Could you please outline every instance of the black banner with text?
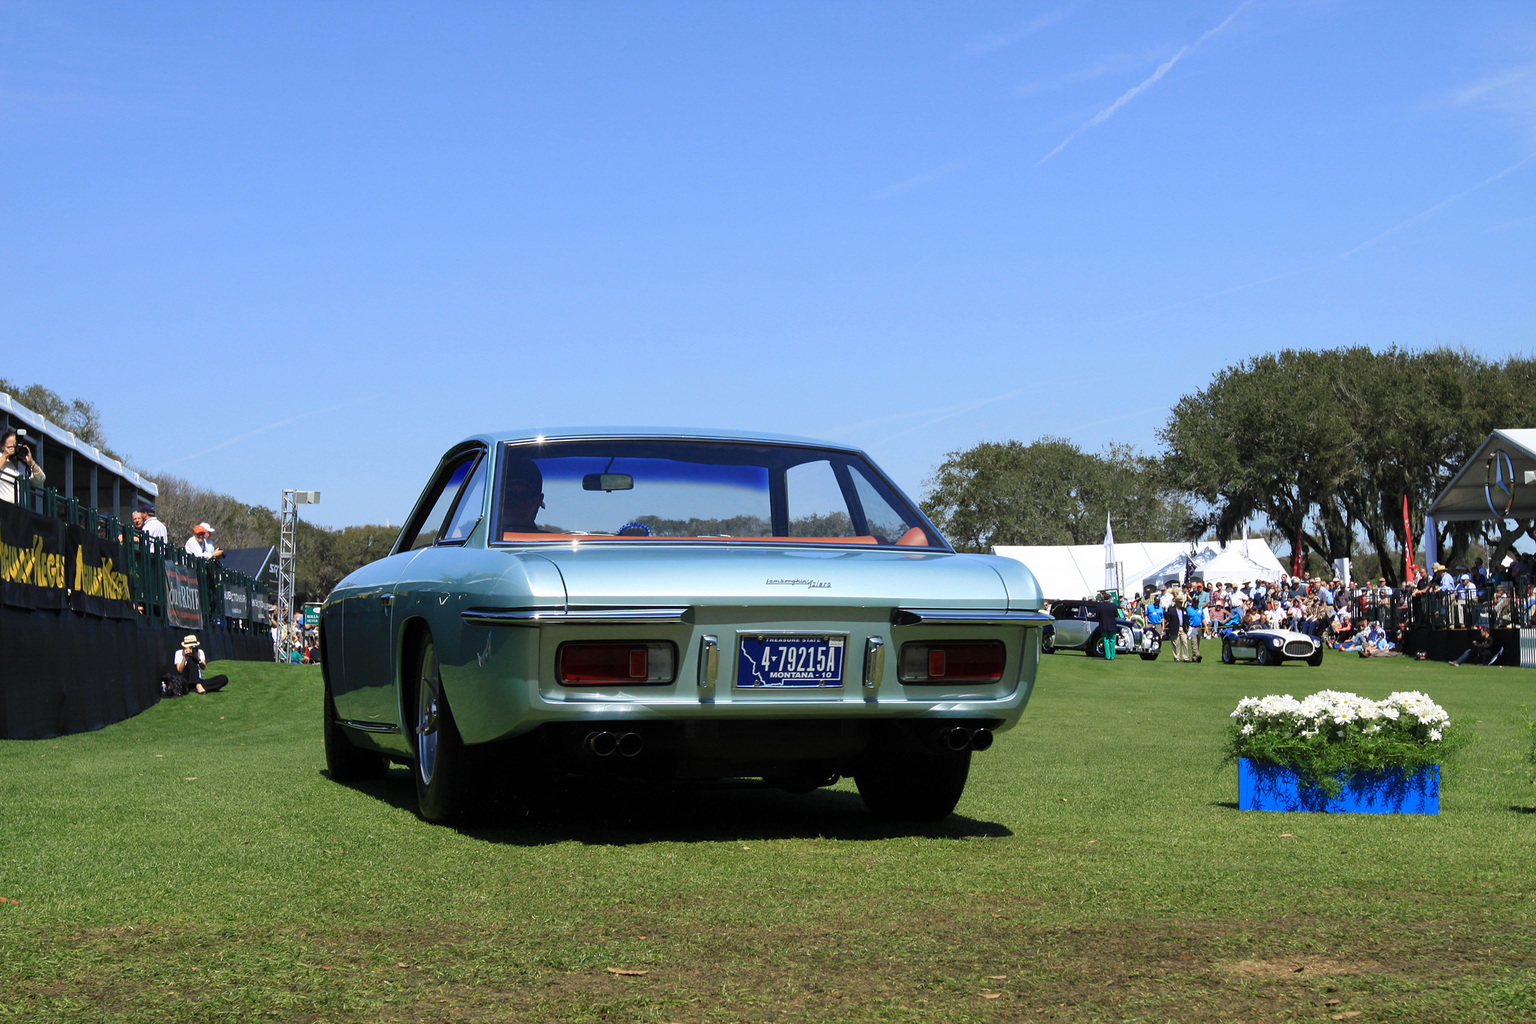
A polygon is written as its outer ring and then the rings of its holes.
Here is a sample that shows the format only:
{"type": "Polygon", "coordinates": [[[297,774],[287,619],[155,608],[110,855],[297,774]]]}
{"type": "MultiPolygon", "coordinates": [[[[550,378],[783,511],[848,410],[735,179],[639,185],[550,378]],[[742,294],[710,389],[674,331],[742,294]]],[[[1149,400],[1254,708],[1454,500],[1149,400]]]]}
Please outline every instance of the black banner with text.
{"type": "Polygon", "coordinates": [[[0,604],[17,608],[59,610],[65,609],[69,583],[64,524],[58,520],[34,514],[23,507],[0,501],[0,604]]]}
{"type": "Polygon", "coordinates": [[[136,614],[128,577],[124,569],[121,543],[103,538],[79,526],[69,525],[66,529],[69,560],[68,573],[71,588],[70,605],[75,611],[100,617],[129,618],[136,614]]]}

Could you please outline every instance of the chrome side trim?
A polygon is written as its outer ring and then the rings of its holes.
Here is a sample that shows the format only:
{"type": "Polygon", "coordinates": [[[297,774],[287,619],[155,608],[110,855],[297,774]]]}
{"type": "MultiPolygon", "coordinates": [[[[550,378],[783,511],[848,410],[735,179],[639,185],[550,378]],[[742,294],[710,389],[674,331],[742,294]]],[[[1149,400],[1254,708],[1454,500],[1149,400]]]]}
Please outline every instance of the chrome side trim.
{"type": "Polygon", "coordinates": [[[960,609],[920,609],[898,608],[892,611],[891,622],[896,625],[932,624],[937,625],[1018,625],[1039,627],[1055,621],[1051,615],[1042,612],[1026,611],[1002,611],[994,612],[960,609]]]}
{"type": "Polygon", "coordinates": [[[391,734],[398,734],[402,731],[397,724],[389,723],[366,722],[354,720],[338,719],[338,723],[342,726],[366,733],[391,734]]]}
{"type": "Polygon", "coordinates": [[[627,608],[567,610],[559,609],[495,609],[473,608],[461,612],[461,618],[468,623],[479,625],[537,627],[548,625],[595,625],[632,623],[653,624],[683,623],[691,609],[686,607],[664,608],[627,608]]]}

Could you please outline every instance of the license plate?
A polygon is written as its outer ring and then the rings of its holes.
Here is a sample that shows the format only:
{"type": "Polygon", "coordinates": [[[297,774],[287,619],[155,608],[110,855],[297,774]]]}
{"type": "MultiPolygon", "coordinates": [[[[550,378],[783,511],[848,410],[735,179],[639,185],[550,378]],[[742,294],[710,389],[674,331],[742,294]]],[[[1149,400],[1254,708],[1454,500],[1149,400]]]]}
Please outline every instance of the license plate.
{"type": "Polygon", "coordinates": [[[740,635],[736,684],[737,688],[819,688],[842,687],[847,637],[824,635],[770,635],[740,635]]]}

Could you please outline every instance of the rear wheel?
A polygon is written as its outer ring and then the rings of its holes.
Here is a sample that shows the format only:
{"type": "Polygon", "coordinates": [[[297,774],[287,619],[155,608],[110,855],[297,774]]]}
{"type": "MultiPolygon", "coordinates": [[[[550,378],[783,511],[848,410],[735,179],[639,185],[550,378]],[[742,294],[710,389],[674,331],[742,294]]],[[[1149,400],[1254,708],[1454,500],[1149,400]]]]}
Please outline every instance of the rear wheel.
{"type": "Polygon", "coordinates": [[[428,820],[441,823],[456,823],[468,818],[472,809],[473,776],[469,753],[460,737],[443,689],[433,641],[428,637],[420,644],[414,696],[413,739],[415,754],[414,773],[420,813],[428,820]]]}
{"type": "Polygon", "coordinates": [[[1235,663],[1235,658],[1229,641],[1223,640],[1221,648],[1221,659],[1222,663],[1230,665],[1235,663]]]}
{"type": "Polygon", "coordinates": [[[332,779],[339,782],[371,780],[382,777],[387,769],[387,762],[383,755],[376,752],[361,749],[352,744],[346,734],[345,728],[339,724],[329,679],[325,678],[324,687],[324,718],[323,737],[327,768],[332,779]]]}
{"type": "Polygon", "coordinates": [[[965,787],[971,758],[971,751],[958,751],[889,754],[876,756],[854,774],[854,778],[859,794],[872,813],[879,817],[913,821],[935,821],[953,812],[965,787]]]}

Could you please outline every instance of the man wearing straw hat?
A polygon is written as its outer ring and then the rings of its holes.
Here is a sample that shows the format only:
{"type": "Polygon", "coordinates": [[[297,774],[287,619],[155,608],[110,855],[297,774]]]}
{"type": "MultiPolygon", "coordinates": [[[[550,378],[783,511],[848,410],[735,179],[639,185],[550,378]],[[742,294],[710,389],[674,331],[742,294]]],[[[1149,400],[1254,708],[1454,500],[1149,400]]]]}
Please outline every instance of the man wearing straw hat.
{"type": "Polygon", "coordinates": [[[200,648],[200,643],[195,635],[189,634],[183,638],[181,647],[175,652],[172,669],[162,681],[162,691],[164,696],[178,697],[194,691],[203,694],[219,691],[228,683],[228,676],[222,675],[204,678],[202,674],[207,662],[206,656],[200,648]]]}

